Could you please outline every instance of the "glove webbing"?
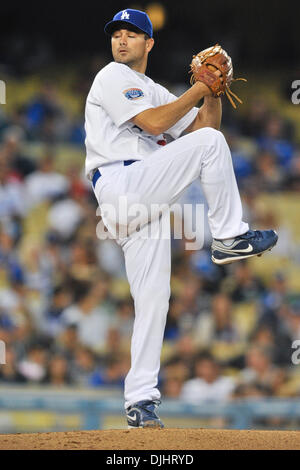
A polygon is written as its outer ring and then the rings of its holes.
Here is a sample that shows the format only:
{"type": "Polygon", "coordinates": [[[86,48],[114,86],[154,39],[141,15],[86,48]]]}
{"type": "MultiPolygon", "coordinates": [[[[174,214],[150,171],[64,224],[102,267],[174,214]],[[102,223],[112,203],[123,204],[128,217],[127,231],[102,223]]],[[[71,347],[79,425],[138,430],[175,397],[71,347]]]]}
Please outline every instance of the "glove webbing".
{"type": "MultiPolygon", "coordinates": [[[[226,86],[225,92],[232,106],[236,109],[236,105],[232,98],[232,96],[241,104],[243,104],[243,101],[234,93],[232,91],[229,86],[226,86]]],[[[212,52],[215,48],[219,46],[218,42],[215,46],[204,53],[201,59],[201,64],[203,64],[207,58],[212,56],[218,53],[218,51],[214,52],[212,52]]],[[[195,82],[194,74],[193,73],[190,79],[190,83],[192,86],[195,82]]],[[[236,79],[232,79],[232,81],[237,81],[241,80],[246,82],[248,80],[244,78],[238,78],[236,79]]],[[[193,55],[193,59],[198,56],[197,55],[193,55]]],[[[188,73],[191,73],[191,69],[190,72],[188,73]]]]}

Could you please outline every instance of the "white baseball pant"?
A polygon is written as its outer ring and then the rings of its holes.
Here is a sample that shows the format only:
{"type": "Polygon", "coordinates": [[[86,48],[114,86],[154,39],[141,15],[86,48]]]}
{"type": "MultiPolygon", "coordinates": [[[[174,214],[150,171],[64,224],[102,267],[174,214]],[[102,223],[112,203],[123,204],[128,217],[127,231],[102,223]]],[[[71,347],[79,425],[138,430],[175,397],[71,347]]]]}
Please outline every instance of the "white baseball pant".
{"type": "MultiPolygon", "coordinates": [[[[112,234],[116,228],[120,214],[119,206],[120,196],[126,197],[128,210],[135,204],[144,204],[150,214],[151,204],[167,204],[171,206],[179,197],[188,185],[199,177],[209,207],[208,218],[212,236],[218,239],[233,238],[249,230],[248,224],[242,222],[242,206],[233,168],[229,147],[222,133],[212,128],[206,127],[186,135],[157,150],[141,161],[125,166],[120,161],[99,168],[102,175],[97,181],[94,191],[99,204],[104,224],[112,234]],[[104,209],[108,204],[116,208],[116,217],[106,216],[104,209]]],[[[170,229],[169,211],[164,211],[161,216],[146,222],[139,232],[134,231],[117,239],[124,252],[126,271],[135,308],[135,318],[131,346],[131,367],[125,379],[125,408],[141,400],[156,400],[161,396],[157,386],[161,351],[167,314],[169,306],[171,261],[170,237],[160,236],[170,229]],[[151,225],[151,238],[147,236],[151,225]]]]}

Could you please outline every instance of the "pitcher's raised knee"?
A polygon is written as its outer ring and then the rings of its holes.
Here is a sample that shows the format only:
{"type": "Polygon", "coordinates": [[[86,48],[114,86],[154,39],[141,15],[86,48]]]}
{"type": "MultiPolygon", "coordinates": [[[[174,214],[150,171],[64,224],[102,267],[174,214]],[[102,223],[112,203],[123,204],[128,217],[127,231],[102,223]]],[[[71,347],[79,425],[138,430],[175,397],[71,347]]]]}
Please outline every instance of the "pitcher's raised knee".
{"type": "Polygon", "coordinates": [[[204,127],[194,132],[197,133],[201,136],[201,139],[205,139],[206,142],[212,142],[222,139],[220,140],[224,140],[225,139],[223,133],[220,131],[212,127],[204,127]]]}

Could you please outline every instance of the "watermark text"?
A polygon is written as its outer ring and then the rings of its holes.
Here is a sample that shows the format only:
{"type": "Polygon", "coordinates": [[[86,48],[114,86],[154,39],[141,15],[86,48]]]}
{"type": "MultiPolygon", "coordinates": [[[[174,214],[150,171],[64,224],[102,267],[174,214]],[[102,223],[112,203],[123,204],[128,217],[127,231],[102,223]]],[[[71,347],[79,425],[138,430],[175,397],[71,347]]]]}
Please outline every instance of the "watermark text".
{"type": "Polygon", "coordinates": [[[291,357],[291,360],[294,365],[299,365],[300,363],[300,340],[298,339],[299,340],[294,340],[292,344],[292,349],[295,349],[291,357]]]}
{"type": "Polygon", "coordinates": [[[294,80],[292,83],[291,87],[295,90],[292,94],[291,99],[292,103],[297,105],[300,104],[300,80],[294,80]]]}
{"type": "Polygon", "coordinates": [[[176,240],[185,240],[185,250],[199,250],[203,248],[204,242],[204,229],[205,217],[204,204],[175,204],[171,205],[154,203],[149,205],[140,203],[128,203],[128,198],[125,196],[120,196],[118,200],[118,204],[111,204],[105,203],[101,204],[101,208],[97,208],[96,215],[102,217],[97,225],[96,230],[97,237],[101,240],[110,239],[124,239],[138,233],[141,239],[171,239],[170,220],[171,213],[173,221],[173,238],[176,240]]]}
{"type": "Polygon", "coordinates": [[[0,365],[2,364],[6,364],[6,349],[4,341],[0,340],[0,365]]]}
{"type": "Polygon", "coordinates": [[[6,85],[4,81],[2,80],[0,80],[0,104],[6,104],[6,85]]]}

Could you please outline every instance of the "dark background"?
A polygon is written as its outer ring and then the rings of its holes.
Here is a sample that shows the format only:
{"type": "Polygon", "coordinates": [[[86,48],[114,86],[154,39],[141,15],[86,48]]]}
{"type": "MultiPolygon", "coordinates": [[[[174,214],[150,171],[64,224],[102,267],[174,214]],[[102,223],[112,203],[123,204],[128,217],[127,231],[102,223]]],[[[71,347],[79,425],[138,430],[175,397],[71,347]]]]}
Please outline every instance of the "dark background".
{"type": "MultiPolygon", "coordinates": [[[[300,48],[299,29],[300,3],[295,1],[268,1],[216,0],[212,1],[170,1],[161,2],[167,11],[167,20],[164,28],[155,33],[156,45],[150,57],[151,72],[153,76],[171,81],[185,76],[188,63],[192,54],[217,42],[230,51],[233,60],[239,64],[239,70],[261,69],[266,70],[271,68],[290,71],[300,69],[300,48]]],[[[106,54],[110,59],[110,48],[109,39],[103,34],[103,27],[119,10],[131,7],[146,8],[150,1],[128,2],[121,1],[97,2],[87,0],[83,2],[6,2],[1,5],[0,62],[10,73],[31,73],[51,64],[70,63],[86,59],[98,53],[106,54]]]]}

